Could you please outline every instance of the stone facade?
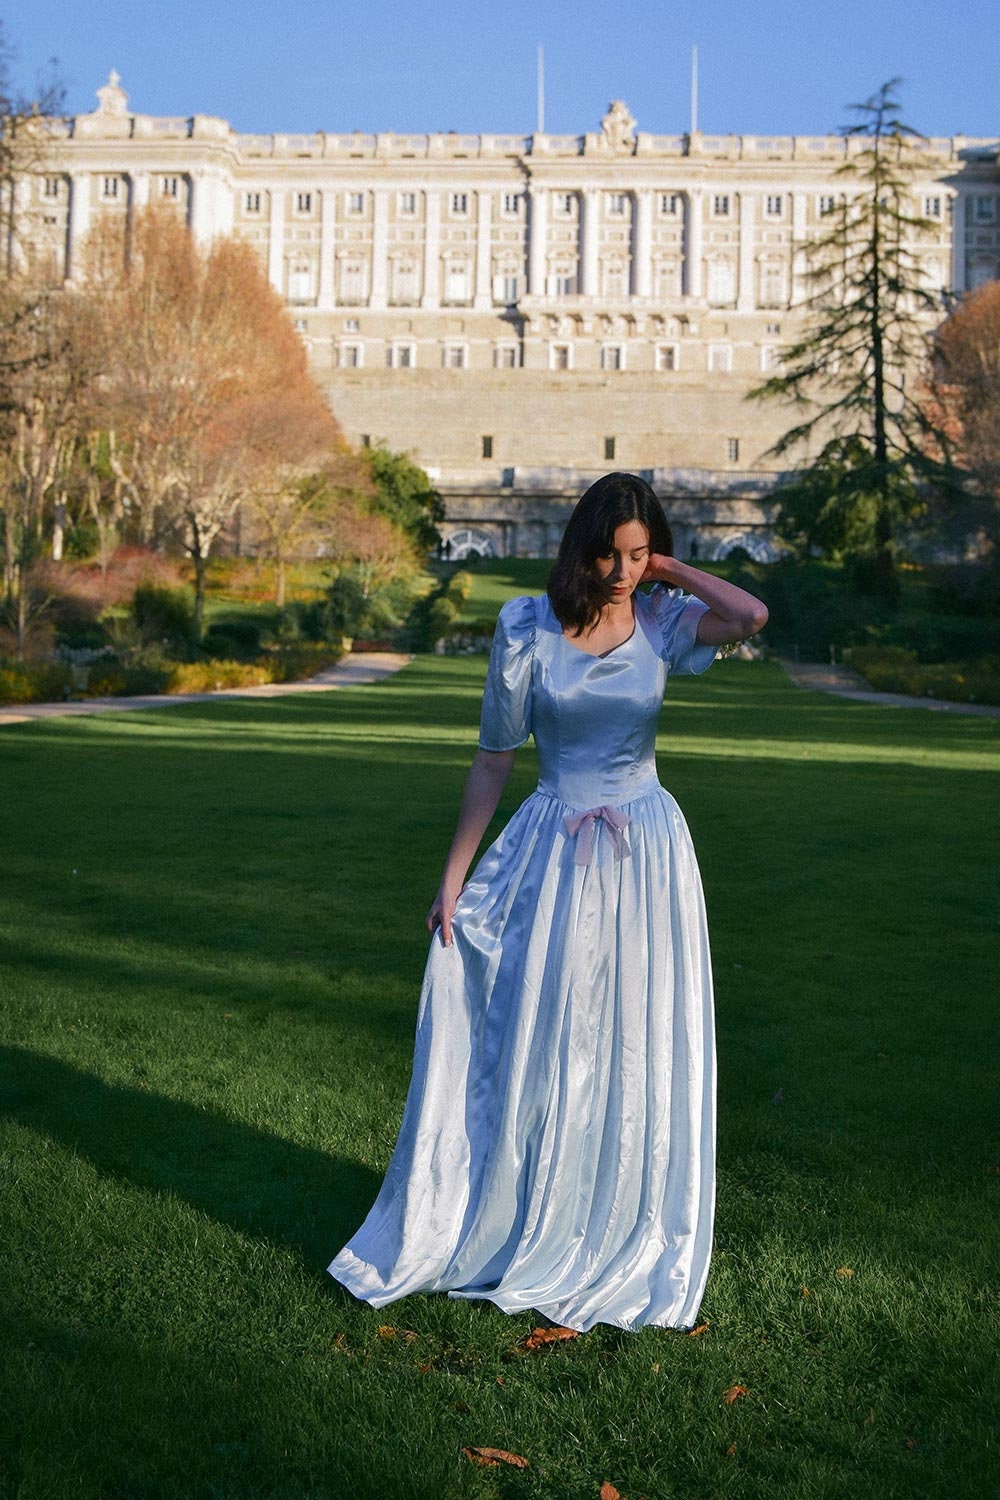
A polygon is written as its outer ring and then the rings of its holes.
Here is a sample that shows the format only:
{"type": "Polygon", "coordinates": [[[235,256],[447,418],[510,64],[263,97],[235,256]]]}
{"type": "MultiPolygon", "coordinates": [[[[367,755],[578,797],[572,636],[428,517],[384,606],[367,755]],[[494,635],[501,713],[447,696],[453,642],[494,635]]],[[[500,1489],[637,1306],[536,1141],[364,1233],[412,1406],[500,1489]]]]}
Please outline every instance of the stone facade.
{"type": "MultiPolygon", "coordinates": [[[[542,496],[561,513],[546,472],[577,494],[586,475],[614,468],[653,472],[668,504],[691,505],[759,504],[761,479],[774,469],[765,452],[787,424],[780,410],[744,401],[800,324],[805,268],[804,246],[844,190],[838,172],[858,144],[842,137],[654,135],[638,131],[624,104],[612,103],[598,131],[577,136],[336,134],[243,136],[213,117],[155,118],[133,113],[113,73],[94,112],[55,124],[43,172],[22,186],[19,214],[32,230],[22,241],[59,276],[74,274],[82,238],[100,213],[123,214],[157,198],[175,203],[201,239],[230,232],[254,244],[309,349],[312,364],[351,442],[381,442],[410,453],[432,473],[448,500],[453,532],[469,526],[488,504],[522,506],[522,517],[496,513],[498,545],[524,551],[542,496]]],[[[1000,274],[1000,143],[956,137],[927,142],[914,186],[915,206],[931,226],[916,246],[928,287],[957,293],[1000,274]]]]}

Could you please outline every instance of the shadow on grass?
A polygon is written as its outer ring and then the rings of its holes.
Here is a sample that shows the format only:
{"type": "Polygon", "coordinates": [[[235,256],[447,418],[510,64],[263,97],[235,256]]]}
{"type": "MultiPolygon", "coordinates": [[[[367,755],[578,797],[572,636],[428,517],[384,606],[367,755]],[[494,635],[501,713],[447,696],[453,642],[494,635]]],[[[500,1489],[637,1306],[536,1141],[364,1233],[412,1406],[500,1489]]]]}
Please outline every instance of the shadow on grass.
{"type": "Polygon", "coordinates": [[[56,1141],[87,1160],[98,1171],[149,1193],[174,1195],[220,1223],[294,1251],[319,1276],[336,1248],[346,1241],[370,1206],[382,1178],[366,1167],[281,1138],[211,1110],[137,1089],[109,1084],[76,1067],[25,1047],[0,1046],[0,1115],[56,1141]]]}

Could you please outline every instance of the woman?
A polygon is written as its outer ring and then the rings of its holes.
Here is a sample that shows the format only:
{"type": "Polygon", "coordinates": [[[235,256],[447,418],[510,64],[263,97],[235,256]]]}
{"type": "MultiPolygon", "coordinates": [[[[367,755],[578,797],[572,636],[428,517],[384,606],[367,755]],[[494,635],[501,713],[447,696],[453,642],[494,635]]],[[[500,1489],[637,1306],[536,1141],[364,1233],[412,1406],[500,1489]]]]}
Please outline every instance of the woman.
{"type": "Polygon", "coordinates": [[[721,647],[751,636],[767,622],[765,606],[744,591],[673,559],[671,534],[658,500],[644,480],[621,472],[602,477],[580,500],[567,527],[545,597],[511,599],[500,612],[484,694],[480,739],[440,887],[427,919],[433,939],[420,1004],[413,1075],[396,1150],[370,1217],[328,1270],[357,1296],[377,1306],[416,1291],[442,1290],[457,1298],[488,1298],[507,1312],[534,1309],[560,1325],[583,1332],[595,1323],[688,1327],[694,1322],[708,1273],[714,1202],[714,1050],[710,961],[699,872],[683,816],[657,778],[653,743],[667,675],[705,671],[721,647]],[[462,884],[510,773],[516,748],[534,733],[540,757],[540,783],[462,884]]]}

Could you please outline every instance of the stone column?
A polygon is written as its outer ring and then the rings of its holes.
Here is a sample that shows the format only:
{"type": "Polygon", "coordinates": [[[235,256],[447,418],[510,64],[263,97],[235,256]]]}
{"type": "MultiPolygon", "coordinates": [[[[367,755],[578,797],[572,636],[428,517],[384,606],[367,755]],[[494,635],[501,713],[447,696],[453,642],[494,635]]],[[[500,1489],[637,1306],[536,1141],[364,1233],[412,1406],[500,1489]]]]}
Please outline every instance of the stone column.
{"type": "Polygon", "coordinates": [[[285,211],[285,195],[282,189],[276,186],[270,190],[269,197],[270,212],[269,229],[268,276],[270,283],[283,299],[285,295],[284,256],[285,211]]]}
{"type": "Polygon", "coordinates": [[[808,236],[808,195],[803,192],[794,192],[792,196],[792,285],[790,291],[790,305],[796,305],[808,297],[807,279],[808,269],[808,257],[804,247],[808,236]]]}
{"type": "Polygon", "coordinates": [[[547,193],[540,187],[530,183],[528,193],[530,209],[528,222],[529,244],[528,267],[528,293],[534,297],[544,297],[546,293],[546,245],[547,223],[547,193]]]}
{"type": "Polygon", "coordinates": [[[475,284],[474,307],[479,310],[488,310],[492,304],[491,267],[491,240],[492,198],[488,190],[479,189],[477,198],[476,280],[475,284]]]}
{"type": "Polygon", "coordinates": [[[959,190],[950,202],[952,215],[951,238],[951,290],[956,293],[964,293],[967,289],[966,221],[967,217],[968,194],[959,190]]]}
{"type": "Polygon", "coordinates": [[[753,195],[745,191],[740,193],[739,212],[739,273],[737,311],[741,313],[753,312],[756,304],[755,287],[755,201],[753,195]]]}
{"type": "Polygon", "coordinates": [[[91,222],[90,203],[91,182],[89,174],[75,174],[70,179],[70,194],[66,260],[66,270],[67,278],[73,276],[81,253],[82,243],[89,231],[91,222]]]}
{"type": "Polygon", "coordinates": [[[388,298],[388,193],[384,190],[376,190],[373,195],[372,268],[368,307],[373,310],[382,311],[387,308],[388,298]]]}
{"type": "Polygon", "coordinates": [[[423,291],[421,305],[424,309],[437,310],[440,306],[440,247],[441,197],[438,191],[428,190],[425,194],[425,229],[423,291]]]}
{"type": "Polygon", "coordinates": [[[584,297],[593,298],[599,294],[598,280],[599,272],[599,195],[596,189],[586,189],[579,196],[579,207],[580,221],[579,232],[580,292],[584,297]]]}
{"type": "Polygon", "coordinates": [[[319,276],[318,309],[326,311],[332,310],[335,305],[335,217],[336,191],[327,188],[321,194],[320,257],[319,276]]]}
{"type": "Polygon", "coordinates": [[[203,172],[193,172],[190,177],[189,222],[193,236],[199,242],[204,244],[211,240],[214,229],[211,198],[211,184],[203,172]]]}
{"type": "Polygon", "coordinates": [[[686,196],[684,244],[684,295],[691,298],[701,298],[703,294],[703,195],[702,189],[691,189],[686,196]]]}
{"type": "Polygon", "coordinates": [[[633,295],[640,298],[649,298],[652,294],[652,247],[653,193],[647,189],[634,193],[633,206],[631,286],[633,295]]]}
{"type": "Polygon", "coordinates": [[[148,206],[150,199],[150,176],[144,173],[130,176],[130,208],[134,209],[148,206]]]}

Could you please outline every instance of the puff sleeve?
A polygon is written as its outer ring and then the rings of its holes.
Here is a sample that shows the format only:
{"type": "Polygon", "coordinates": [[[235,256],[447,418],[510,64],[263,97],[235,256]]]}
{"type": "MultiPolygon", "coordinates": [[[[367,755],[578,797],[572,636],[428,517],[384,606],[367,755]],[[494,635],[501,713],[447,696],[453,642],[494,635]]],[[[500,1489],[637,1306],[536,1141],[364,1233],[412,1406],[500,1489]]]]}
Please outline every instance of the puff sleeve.
{"type": "Polygon", "coordinates": [[[670,675],[688,675],[703,673],[716,658],[717,647],[696,642],[696,634],[702,615],[708,611],[709,605],[692,595],[686,594],[679,588],[669,589],[658,583],[652,590],[649,597],[662,638],[661,655],[667,664],[670,675]]]}
{"type": "Polygon", "coordinates": [[[536,626],[535,600],[530,597],[520,597],[508,601],[501,609],[494,636],[482,705],[479,747],[491,751],[512,750],[526,742],[532,732],[531,689],[532,665],[535,652],[536,626]]]}

